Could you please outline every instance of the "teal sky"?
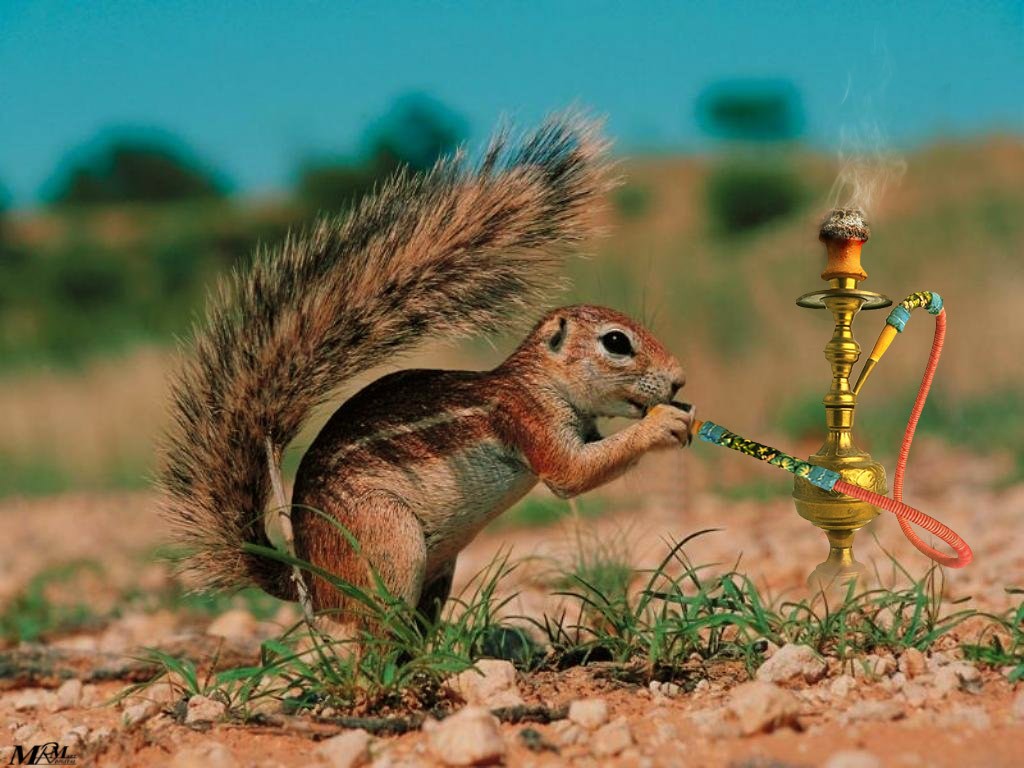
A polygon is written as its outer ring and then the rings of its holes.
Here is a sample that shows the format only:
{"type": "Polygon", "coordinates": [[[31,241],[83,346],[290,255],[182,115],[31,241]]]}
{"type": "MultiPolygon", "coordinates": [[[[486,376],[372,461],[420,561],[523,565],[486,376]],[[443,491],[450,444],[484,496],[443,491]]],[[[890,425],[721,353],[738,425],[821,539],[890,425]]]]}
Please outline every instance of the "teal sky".
{"type": "Polygon", "coordinates": [[[362,129],[401,95],[415,90],[432,95],[466,118],[473,139],[482,139],[502,114],[528,125],[550,110],[575,102],[608,116],[608,128],[621,151],[698,150],[706,146],[694,118],[694,99],[708,83],[740,76],[791,80],[803,97],[808,142],[834,149],[850,134],[882,136],[897,149],[944,137],[1024,129],[1024,2],[972,0],[921,2],[545,2],[228,2],[221,0],[150,2],[3,0],[0,4],[0,182],[20,205],[32,204],[65,154],[114,126],[157,128],[175,134],[246,193],[265,193],[289,184],[298,161],[312,153],[355,152],[362,129]]]}

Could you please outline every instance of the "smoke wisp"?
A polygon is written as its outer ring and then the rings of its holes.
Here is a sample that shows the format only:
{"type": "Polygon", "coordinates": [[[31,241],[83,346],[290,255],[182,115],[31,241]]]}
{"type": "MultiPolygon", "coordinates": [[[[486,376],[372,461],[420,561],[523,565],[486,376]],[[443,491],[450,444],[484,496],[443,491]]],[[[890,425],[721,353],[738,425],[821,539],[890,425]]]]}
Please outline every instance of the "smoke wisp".
{"type": "Polygon", "coordinates": [[[876,125],[856,131],[844,130],[838,155],[839,172],[829,194],[830,208],[856,208],[870,216],[875,212],[887,188],[901,180],[906,171],[906,162],[899,154],[885,150],[885,140],[876,125]]]}
{"type": "Polygon", "coordinates": [[[858,87],[853,72],[848,72],[843,95],[836,109],[836,116],[839,120],[839,148],[838,156],[839,172],[829,194],[830,208],[855,208],[870,216],[876,212],[887,189],[901,180],[906,171],[906,163],[902,156],[888,149],[889,143],[877,116],[887,114],[886,93],[894,75],[891,58],[884,31],[876,28],[872,37],[870,62],[874,71],[862,72],[868,87],[858,87]]]}

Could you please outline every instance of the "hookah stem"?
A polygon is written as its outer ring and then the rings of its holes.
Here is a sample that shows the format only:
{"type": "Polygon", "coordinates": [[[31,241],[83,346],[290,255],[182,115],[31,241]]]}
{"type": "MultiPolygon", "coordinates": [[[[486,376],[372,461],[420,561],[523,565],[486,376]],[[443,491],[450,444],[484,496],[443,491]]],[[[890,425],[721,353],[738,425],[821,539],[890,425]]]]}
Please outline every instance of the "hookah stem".
{"type": "Polygon", "coordinates": [[[946,325],[945,310],[936,314],[936,328],[929,360],[904,434],[893,483],[893,498],[889,498],[843,480],[837,472],[805,462],[771,447],[743,438],[712,422],[693,421],[693,432],[703,440],[733,449],[786,470],[823,489],[847,495],[888,511],[896,516],[905,535],[918,550],[939,564],[955,568],[963,568],[973,560],[973,554],[968,544],[951,529],[923,512],[903,502],[903,483],[912,440],[933,380],[943,345],[946,325]],[[937,536],[955,551],[956,555],[946,555],[927,545],[911,527],[914,523],[937,536]]]}

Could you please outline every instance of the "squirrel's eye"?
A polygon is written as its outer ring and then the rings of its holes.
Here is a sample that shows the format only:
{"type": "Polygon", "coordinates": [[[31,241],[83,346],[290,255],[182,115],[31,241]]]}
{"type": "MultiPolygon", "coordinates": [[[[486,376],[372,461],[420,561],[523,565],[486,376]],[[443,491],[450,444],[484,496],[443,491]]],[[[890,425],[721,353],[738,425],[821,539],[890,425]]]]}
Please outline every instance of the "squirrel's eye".
{"type": "Polygon", "coordinates": [[[632,345],[626,334],[620,331],[611,331],[601,336],[601,342],[604,348],[612,354],[623,356],[632,356],[634,352],[632,345]]]}

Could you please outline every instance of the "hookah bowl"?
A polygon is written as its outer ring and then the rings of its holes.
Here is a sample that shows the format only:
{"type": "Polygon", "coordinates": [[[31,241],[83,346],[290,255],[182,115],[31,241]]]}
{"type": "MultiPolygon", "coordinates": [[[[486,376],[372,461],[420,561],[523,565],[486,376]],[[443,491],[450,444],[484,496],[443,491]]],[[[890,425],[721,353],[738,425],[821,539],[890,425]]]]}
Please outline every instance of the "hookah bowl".
{"type": "MultiPolygon", "coordinates": [[[[861,212],[855,209],[837,209],[832,211],[821,226],[819,239],[825,246],[828,261],[821,277],[830,287],[799,296],[796,304],[805,308],[829,310],[834,318],[833,336],[823,349],[832,371],[832,384],[823,399],[827,435],[820,450],[808,458],[808,463],[838,472],[843,480],[882,495],[888,493],[884,467],[855,445],[852,434],[858,396],[850,384],[851,370],[860,357],[861,349],[853,334],[853,322],[860,311],[889,307],[893,301],[884,295],[862,290],[857,285],[868,277],[861,265],[861,248],[871,235],[861,212]]],[[[875,506],[849,496],[824,490],[797,475],[794,484],[793,496],[798,514],[824,531],[829,543],[829,556],[809,575],[808,584],[814,589],[846,585],[866,575],[867,568],[855,559],[852,546],[856,532],[880,513],[875,506]]]]}

